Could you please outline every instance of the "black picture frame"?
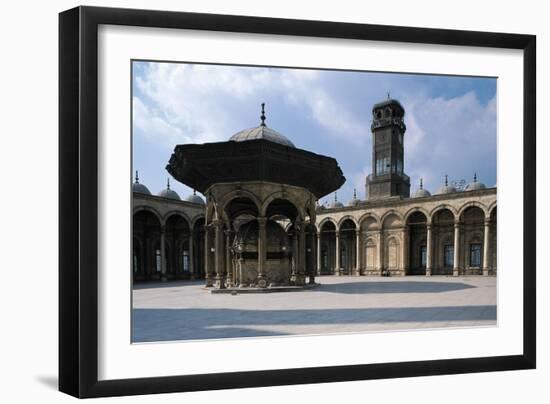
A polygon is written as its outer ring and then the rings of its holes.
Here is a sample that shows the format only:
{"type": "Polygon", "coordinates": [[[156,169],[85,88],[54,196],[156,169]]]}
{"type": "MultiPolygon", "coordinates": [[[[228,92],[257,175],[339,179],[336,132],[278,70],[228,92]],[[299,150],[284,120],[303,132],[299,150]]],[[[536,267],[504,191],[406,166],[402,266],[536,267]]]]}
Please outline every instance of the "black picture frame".
{"type": "Polygon", "coordinates": [[[59,267],[59,390],[79,398],[299,384],[510,370],[535,368],[536,364],[536,77],[536,36],[528,35],[417,28],[302,20],[110,8],[78,7],[59,14],[59,267]],[[523,227],[523,353],[519,355],[340,366],[288,369],[98,381],[98,165],[98,28],[100,24],[317,37],[394,42],[518,49],[523,51],[524,74],[523,81],[523,146],[523,227]]]}

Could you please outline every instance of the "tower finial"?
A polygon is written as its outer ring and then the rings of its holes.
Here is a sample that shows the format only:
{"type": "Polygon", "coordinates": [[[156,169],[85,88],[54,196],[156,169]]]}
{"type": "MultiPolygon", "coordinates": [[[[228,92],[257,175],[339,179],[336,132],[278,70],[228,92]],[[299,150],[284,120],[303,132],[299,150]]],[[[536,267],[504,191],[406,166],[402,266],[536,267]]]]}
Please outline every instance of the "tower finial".
{"type": "Polygon", "coordinates": [[[265,113],[265,103],[262,103],[261,106],[261,126],[265,127],[266,126],[265,122],[266,118],[265,113]]]}
{"type": "Polygon", "coordinates": [[[193,189],[193,195],[196,195],[196,191],[197,190],[193,189]]]}
{"type": "Polygon", "coordinates": [[[424,179],[420,178],[420,188],[422,191],[423,187],[423,180],[424,179]]]}
{"type": "Polygon", "coordinates": [[[334,201],[337,202],[337,192],[335,192],[334,197],[334,201]]]}
{"type": "Polygon", "coordinates": [[[477,181],[477,173],[474,173],[474,183],[478,182],[477,181]]]}
{"type": "Polygon", "coordinates": [[[168,176],[167,181],[167,190],[170,190],[170,181],[168,176]]]}
{"type": "Polygon", "coordinates": [[[135,183],[138,184],[139,184],[139,179],[138,170],[136,170],[135,179],[135,183]]]}
{"type": "Polygon", "coordinates": [[[356,188],[354,188],[353,199],[356,200],[357,199],[356,188]]]}
{"type": "Polygon", "coordinates": [[[387,94],[387,98],[389,101],[390,97],[390,93],[388,90],[387,94]]]}
{"type": "Polygon", "coordinates": [[[445,186],[448,186],[448,176],[449,175],[445,174],[445,186]]]}

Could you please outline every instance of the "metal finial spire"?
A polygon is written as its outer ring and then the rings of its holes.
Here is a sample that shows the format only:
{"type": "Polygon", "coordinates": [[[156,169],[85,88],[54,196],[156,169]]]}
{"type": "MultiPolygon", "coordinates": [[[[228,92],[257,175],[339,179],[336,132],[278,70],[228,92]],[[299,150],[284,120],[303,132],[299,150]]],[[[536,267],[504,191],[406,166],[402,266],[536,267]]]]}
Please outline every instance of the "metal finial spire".
{"type": "Polygon", "coordinates": [[[448,176],[446,173],[445,178],[445,186],[448,186],[448,176]]]}
{"type": "Polygon", "coordinates": [[[167,190],[170,190],[170,181],[168,176],[167,181],[167,190]]]}
{"type": "Polygon", "coordinates": [[[477,181],[477,173],[474,173],[474,183],[478,182],[477,181]]]}
{"type": "Polygon", "coordinates": [[[388,90],[387,94],[387,98],[389,101],[390,97],[390,93],[388,90]]]}
{"type": "Polygon", "coordinates": [[[261,106],[261,126],[265,127],[266,126],[265,123],[266,118],[265,113],[265,103],[262,103],[261,106]]]}
{"type": "Polygon", "coordinates": [[[196,191],[195,188],[193,191],[193,195],[196,195],[196,191]]]}
{"type": "Polygon", "coordinates": [[[334,201],[337,202],[337,192],[335,192],[334,197],[334,201]]]}
{"type": "Polygon", "coordinates": [[[423,189],[423,180],[424,179],[420,178],[420,189],[423,189]]]}
{"type": "Polygon", "coordinates": [[[354,200],[357,199],[356,188],[354,188],[353,198],[354,200]]]}
{"type": "Polygon", "coordinates": [[[139,184],[139,177],[138,172],[136,169],[135,179],[135,183],[138,184],[139,184]]]}

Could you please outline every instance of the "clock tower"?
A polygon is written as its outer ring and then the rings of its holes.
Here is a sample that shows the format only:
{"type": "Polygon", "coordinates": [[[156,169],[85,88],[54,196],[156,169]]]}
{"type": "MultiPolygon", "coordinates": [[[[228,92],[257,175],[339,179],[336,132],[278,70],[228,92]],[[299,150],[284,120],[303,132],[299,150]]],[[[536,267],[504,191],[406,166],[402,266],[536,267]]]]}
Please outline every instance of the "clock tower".
{"type": "Polygon", "coordinates": [[[397,100],[390,99],[388,94],[388,100],[373,105],[371,130],[373,135],[372,158],[372,171],[366,180],[366,194],[369,200],[397,197],[408,198],[410,194],[410,179],[404,172],[404,134],[406,130],[404,119],[405,110],[397,100]]]}

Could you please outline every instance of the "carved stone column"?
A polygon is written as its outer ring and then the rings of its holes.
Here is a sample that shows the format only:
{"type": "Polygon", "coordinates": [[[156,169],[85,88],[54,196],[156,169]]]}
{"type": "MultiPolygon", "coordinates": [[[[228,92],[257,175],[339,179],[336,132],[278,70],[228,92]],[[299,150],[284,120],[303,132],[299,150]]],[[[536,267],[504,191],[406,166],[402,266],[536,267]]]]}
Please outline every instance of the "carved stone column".
{"type": "Polygon", "coordinates": [[[340,232],[336,230],[335,235],[336,250],[335,265],[335,270],[334,268],[335,275],[339,276],[340,274],[340,232]]]}
{"type": "Polygon", "coordinates": [[[355,276],[359,276],[361,272],[360,265],[360,230],[356,230],[355,233],[356,242],[355,251],[355,276]]]}
{"type": "Polygon", "coordinates": [[[306,252],[306,225],[305,221],[299,221],[298,224],[299,228],[298,249],[299,250],[298,259],[297,274],[298,272],[297,283],[301,285],[305,284],[305,280],[306,252]]]}
{"type": "Polygon", "coordinates": [[[267,287],[267,281],[265,276],[266,254],[266,229],[267,217],[258,217],[257,219],[259,228],[258,235],[258,268],[257,285],[262,288],[267,287]]]}
{"type": "Polygon", "coordinates": [[[233,231],[229,230],[224,231],[225,239],[225,260],[226,286],[229,287],[234,287],[233,264],[231,254],[231,240],[232,232],[233,231]]]}
{"type": "Polygon", "coordinates": [[[316,261],[317,275],[321,275],[321,234],[319,231],[316,235],[317,246],[316,249],[316,261]]]}
{"type": "Polygon", "coordinates": [[[295,284],[297,279],[298,263],[298,231],[296,227],[296,223],[294,223],[294,230],[292,234],[292,238],[291,242],[292,242],[291,267],[291,278],[290,280],[292,284],[295,284]]]}
{"type": "Polygon", "coordinates": [[[402,238],[401,259],[402,275],[405,276],[407,272],[408,262],[407,258],[408,256],[408,248],[409,230],[407,225],[406,224],[403,228],[402,238]]]}
{"type": "Polygon", "coordinates": [[[453,259],[453,276],[458,276],[459,274],[459,268],[460,246],[460,223],[457,221],[455,221],[454,226],[454,247],[453,254],[454,252],[453,259]]]}
{"type": "Polygon", "coordinates": [[[384,263],[383,250],[384,252],[383,243],[383,231],[379,229],[378,236],[378,241],[377,268],[379,275],[382,275],[384,268],[384,263]]]}
{"type": "Polygon", "coordinates": [[[432,226],[431,224],[427,224],[427,237],[426,258],[426,276],[431,276],[432,268],[432,226]]]}
{"type": "Polygon", "coordinates": [[[165,241],[165,237],[166,229],[164,225],[162,225],[160,231],[160,240],[161,268],[161,281],[166,283],[167,279],[167,269],[166,260],[165,241]]]}
{"type": "Polygon", "coordinates": [[[484,222],[484,232],[483,255],[483,276],[488,276],[489,272],[489,263],[490,241],[490,220],[486,219],[484,222]]]}
{"type": "Polygon", "coordinates": [[[223,256],[223,223],[220,219],[213,222],[215,234],[214,235],[214,259],[216,276],[215,277],[215,287],[219,289],[224,289],[225,287],[224,271],[223,256]]]}
{"type": "Polygon", "coordinates": [[[212,245],[211,234],[212,230],[210,225],[204,225],[205,233],[204,235],[205,239],[205,281],[206,279],[205,286],[208,287],[212,287],[213,285],[212,273],[211,269],[212,265],[211,258],[211,251],[212,245]]]}

